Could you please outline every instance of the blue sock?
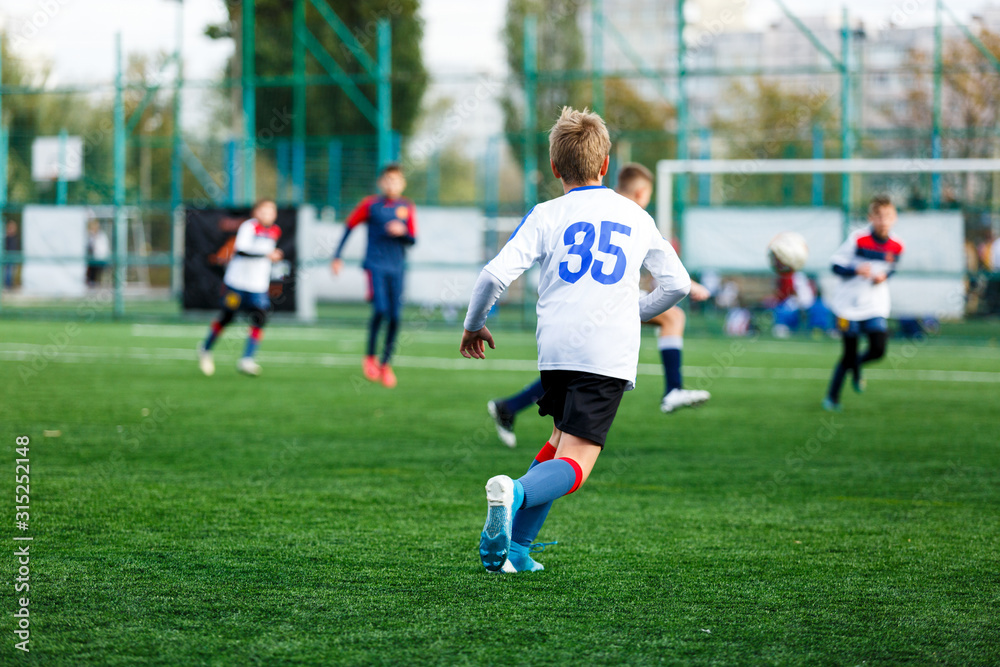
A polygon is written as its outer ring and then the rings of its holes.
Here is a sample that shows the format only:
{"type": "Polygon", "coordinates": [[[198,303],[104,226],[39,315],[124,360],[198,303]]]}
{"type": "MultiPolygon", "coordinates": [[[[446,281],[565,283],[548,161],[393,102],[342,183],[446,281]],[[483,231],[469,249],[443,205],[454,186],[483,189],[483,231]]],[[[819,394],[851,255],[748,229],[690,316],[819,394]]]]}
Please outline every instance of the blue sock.
{"type": "Polygon", "coordinates": [[[253,357],[254,355],[262,333],[260,327],[251,327],[246,343],[243,355],[243,357],[253,357]]]}
{"type": "Polygon", "coordinates": [[[224,325],[218,321],[214,321],[210,326],[210,331],[203,344],[205,350],[211,350],[214,343],[224,328],[224,325]]]}
{"type": "Polygon", "coordinates": [[[511,412],[516,413],[536,402],[544,393],[540,379],[535,382],[523,388],[522,391],[508,398],[501,400],[511,412]]]}
{"type": "Polygon", "coordinates": [[[665,375],[665,395],[673,390],[682,388],[681,362],[683,342],[682,337],[670,336],[666,336],[659,339],[659,347],[665,375]]]}
{"type": "MultiPolygon", "coordinates": [[[[528,508],[523,508],[517,511],[514,518],[512,534],[512,541],[525,547],[529,546],[536,538],[552,506],[552,501],[528,508]]],[[[533,461],[528,470],[532,470],[543,462],[540,457],[549,457],[544,460],[550,460],[556,450],[551,444],[547,443],[533,461]]]]}
{"type": "Polygon", "coordinates": [[[552,501],[576,490],[582,480],[582,472],[577,464],[569,459],[561,458],[543,462],[533,467],[523,476],[516,481],[523,487],[524,495],[523,508],[532,508],[552,501]]]}

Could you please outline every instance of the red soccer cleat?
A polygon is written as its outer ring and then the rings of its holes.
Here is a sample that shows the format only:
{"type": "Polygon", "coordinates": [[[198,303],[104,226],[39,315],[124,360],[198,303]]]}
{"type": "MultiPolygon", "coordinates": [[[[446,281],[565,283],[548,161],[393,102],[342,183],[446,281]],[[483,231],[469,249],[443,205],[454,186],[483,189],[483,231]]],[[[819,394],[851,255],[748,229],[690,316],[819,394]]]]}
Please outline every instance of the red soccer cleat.
{"type": "Polygon", "coordinates": [[[395,388],[397,384],[397,379],[391,367],[388,364],[381,367],[381,383],[387,388],[395,388]]]}
{"type": "Polygon", "coordinates": [[[366,379],[373,382],[378,382],[382,376],[382,369],[375,356],[368,355],[364,358],[363,367],[363,372],[366,379]]]}

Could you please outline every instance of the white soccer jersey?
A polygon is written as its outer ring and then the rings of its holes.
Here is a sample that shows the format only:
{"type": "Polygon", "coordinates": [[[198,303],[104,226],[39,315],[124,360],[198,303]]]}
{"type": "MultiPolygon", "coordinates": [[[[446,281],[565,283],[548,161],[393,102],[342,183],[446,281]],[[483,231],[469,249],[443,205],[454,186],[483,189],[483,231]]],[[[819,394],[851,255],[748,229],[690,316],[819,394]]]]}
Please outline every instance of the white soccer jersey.
{"type": "Polygon", "coordinates": [[[281,232],[277,225],[266,226],[254,219],[249,219],[241,224],[237,231],[233,256],[229,263],[224,276],[224,283],[231,288],[254,293],[265,293],[269,290],[272,263],[269,256],[276,248],[281,232]]]}
{"type": "Polygon", "coordinates": [[[602,186],[579,187],[554,200],[538,205],[529,213],[501,251],[484,269],[505,287],[538,260],[542,268],[538,287],[537,320],[538,370],[572,370],[583,371],[626,380],[630,389],[634,386],[640,341],[639,274],[643,264],[656,280],[659,289],[686,293],[691,280],[670,244],[662,238],[652,218],[634,202],[602,186]]]}
{"type": "Polygon", "coordinates": [[[862,264],[869,264],[872,276],[892,274],[903,249],[902,244],[892,236],[882,240],[876,237],[869,226],[850,235],[834,254],[831,260],[835,271],[843,278],[830,301],[830,309],[839,318],[851,321],[861,321],[880,317],[885,318],[889,317],[891,307],[889,286],[887,280],[875,285],[871,278],[852,274],[862,264]]]}

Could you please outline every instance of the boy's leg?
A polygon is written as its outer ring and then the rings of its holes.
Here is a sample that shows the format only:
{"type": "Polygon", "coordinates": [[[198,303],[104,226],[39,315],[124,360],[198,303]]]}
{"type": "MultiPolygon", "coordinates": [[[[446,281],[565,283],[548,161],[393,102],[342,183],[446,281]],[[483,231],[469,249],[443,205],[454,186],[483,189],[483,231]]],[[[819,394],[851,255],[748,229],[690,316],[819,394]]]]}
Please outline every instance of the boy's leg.
{"type": "Polygon", "coordinates": [[[376,357],[377,339],[381,325],[388,308],[384,277],[384,272],[377,270],[367,270],[369,281],[370,295],[373,309],[369,327],[366,354],[363,366],[365,378],[372,381],[378,381],[381,375],[381,370],[376,357]]]}
{"type": "Polygon", "coordinates": [[[686,315],[682,309],[675,306],[664,312],[656,321],[660,324],[658,345],[664,370],[665,390],[661,403],[661,412],[669,413],[678,408],[701,404],[710,399],[710,392],[703,390],[687,390],[683,388],[682,368],[683,338],[686,322],[686,315]]]}
{"type": "Polygon", "coordinates": [[[393,352],[401,316],[403,284],[403,272],[397,273],[387,273],[385,277],[387,300],[388,323],[385,344],[382,357],[382,365],[388,364],[393,352]]]}
{"type": "MultiPolygon", "coordinates": [[[[517,511],[514,516],[511,539],[511,552],[509,557],[515,570],[519,572],[526,571],[537,571],[545,568],[532,559],[529,552],[530,545],[536,538],[552,506],[552,501],[544,504],[529,508],[523,508],[517,511]]],[[[553,435],[536,455],[529,467],[529,471],[540,464],[553,459],[556,453],[559,433],[558,429],[553,429],[553,435]]]]}
{"type": "Polygon", "coordinates": [[[211,352],[212,347],[226,326],[232,321],[241,302],[241,297],[237,292],[229,291],[223,298],[223,305],[222,310],[210,326],[207,337],[198,345],[199,368],[205,376],[214,376],[215,368],[214,362],[211,352]]]}
{"type": "Polygon", "coordinates": [[[235,292],[229,291],[223,299],[223,307],[219,314],[210,326],[208,335],[203,342],[202,347],[205,351],[209,351],[212,347],[225,328],[234,318],[236,312],[240,305],[241,297],[235,292]]]}
{"type": "Polygon", "coordinates": [[[269,300],[265,306],[266,294],[263,299],[257,299],[255,303],[249,308],[249,327],[248,336],[243,354],[243,358],[253,358],[262,336],[263,329],[267,322],[268,317],[267,310],[269,306],[269,300]]]}
{"type": "Polygon", "coordinates": [[[387,320],[387,332],[379,369],[381,383],[388,388],[394,388],[397,384],[397,380],[390,363],[400,322],[403,280],[403,272],[386,272],[384,277],[387,306],[385,313],[387,320]]]}
{"type": "Polygon", "coordinates": [[[532,467],[526,474],[517,480],[502,475],[491,478],[487,484],[488,517],[481,536],[480,549],[481,560],[488,570],[500,570],[509,552],[514,514],[518,509],[538,507],[575,491],[584,483],[600,453],[627,384],[625,380],[575,371],[542,371],[541,376],[546,392],[539,402],[541,415],[552,415],[556,429],[560,431],[556,457],[532,467]]]}
{"type": "Polygon", "coordinates": [[[520,392],[508,397],[489,401],[487,406],[489,414],[494,420],[498,434],[502,442],[509,447],[516,447],[517,441],[513,430],[516,414],[520,411],[537,402],[544,393],[540,379],[524,387],[520,392]]]}
{"type": "Polygon", "coordinates": [[[862,377],[861,369],[862,365],[875,361],[883,357],[886,351],[888,336],[887,324],[884,318],[876,318],[865,323],[865,328],[868,338],[868,347],[864,354],[859,356],[853,379],[853,387],[856,392],[861,393],[865,390],[865,382],[862,377]]]}
{"type": "Polygon", "coordinates": [[[847,372],[857,367],[857,356],[858,338],[855,333],[842,331],[843,351],[842,356],[834,370],[824,404],[827,409],[835,409],[839,406],[840,394],[843,382],[847,372]]]}
{"type": "Polygon", "coordinates": [[[531,405],[535,404],[544,393],[540,378],[532,383],[526,386],[519,392],[511,396],[501,399],[496,400],[495,402],[504,404],[509,411],[517,413],[531,405]]]}
{"type": "Polygon", "coordinates": [[[675,306],[664,313],[659,332],[658,345],[664,369],[665,381],[664,397],[675,389],[681,389],[683,385],[681,367],[684,328],[686,323],[686,317],[682,309],[675,306]]]}
{"type": "Polygon", "coordinates": [[[863,328],[868,337],[869,345],[865,353],[859,358],[858,363],[859,367],[864,364],[880,359],[885,353],[887,345],[888,335],[888,324],[886,318],[874,318],[863,323],[863,328]]]}
{"type": "MultiPolygon", "coordinates": [[[[585,479],[584,469],[588,475],[601,450],[597,443],[587,445],[590,451],[569,446],[566,456],[551,459],[532,466],[526,474],[516,481],[502,475],[490,479],[486,486],[489,510],[486,523],[481,534],[480,555],[482,562],[488,570],[499,571],[508,557],[513,531],[514,517],[532,509],[548,506],[556,499],[576,491],[585,479]],[[582,464],[569,457],[570,453],[582,457],[582,464]]],[[[563,433],[558,451],[562,451],[566,442],[576,437],[563,433]]],[[[529,512],[526,520],[533,518],[529,512]]]]}
{"type": "Polygon", "coordinates": [[[252,294],[247,296],[247,301],[244,305],[248,311],[249,321],[248,335],[243,354],[237,363],[237,370],[242,373],[253,376],[261,375],[261,368],[253,358],[262,336],[263,329],[266,323],[270,306],[270,299],[266,293],[252,294]]]}
{"type": "Polygon", "coordinates": [[[555,458],[533,467],[516,482],[525,495],[522,507],[528,508],[540,505],[573,492],[583,484],[593,468],[618,409],[627,383],[623,380],[597,375],[572,371],[542,371],[541,378],[546,391],[539,402],[540,414],[552,416],[555,428],[553,435],[557,440],[555,458]]]}
{"type": "Polygon", "coordinates": [[[887,347],[888,333],[883,331],[868,332],[869,347],[859,360],[859,366],[882,358],[885,354],[887,347]]]}

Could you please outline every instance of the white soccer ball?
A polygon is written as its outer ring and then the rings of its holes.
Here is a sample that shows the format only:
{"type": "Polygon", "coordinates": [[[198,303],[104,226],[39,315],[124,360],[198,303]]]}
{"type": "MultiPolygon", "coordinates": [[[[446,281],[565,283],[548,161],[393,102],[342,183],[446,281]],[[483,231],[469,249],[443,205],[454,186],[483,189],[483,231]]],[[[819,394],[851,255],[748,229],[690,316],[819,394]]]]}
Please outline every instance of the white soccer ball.
{"type": "Polygon", "coordinates": [[[786,231],[779,234],[772,239],[768,245],[768,256],[773,269],[779,273],[800,270],[805,266],[809,253],[808,245],[804,237],[800,233],[786,231]]]}

